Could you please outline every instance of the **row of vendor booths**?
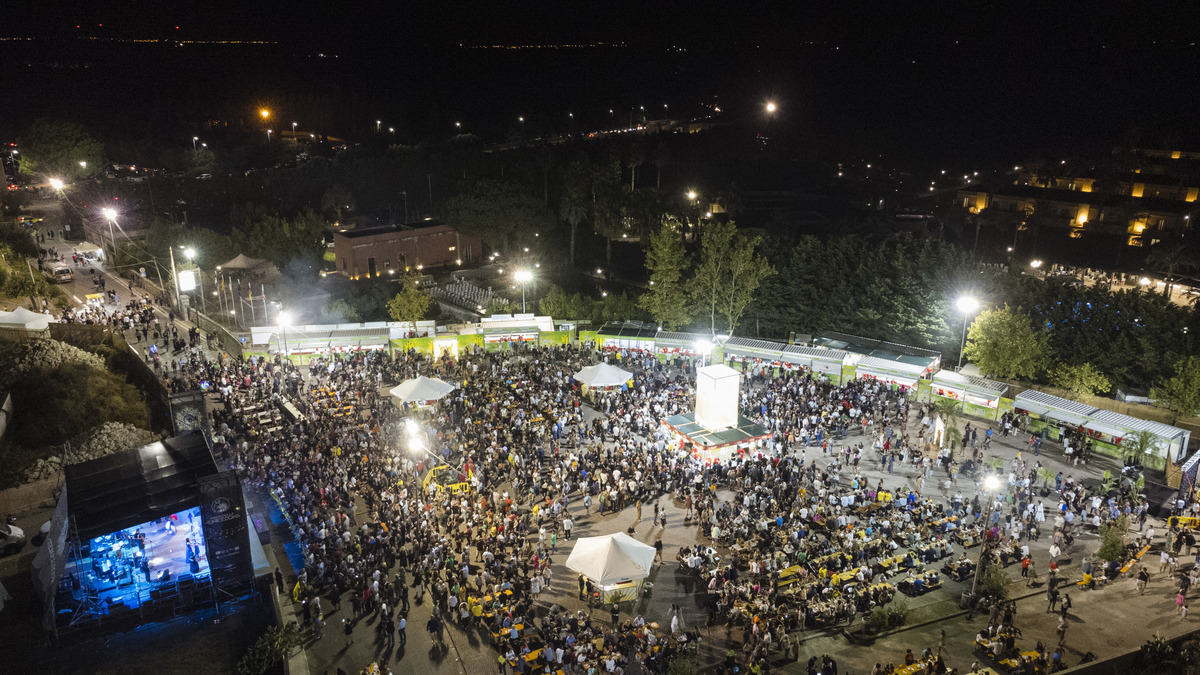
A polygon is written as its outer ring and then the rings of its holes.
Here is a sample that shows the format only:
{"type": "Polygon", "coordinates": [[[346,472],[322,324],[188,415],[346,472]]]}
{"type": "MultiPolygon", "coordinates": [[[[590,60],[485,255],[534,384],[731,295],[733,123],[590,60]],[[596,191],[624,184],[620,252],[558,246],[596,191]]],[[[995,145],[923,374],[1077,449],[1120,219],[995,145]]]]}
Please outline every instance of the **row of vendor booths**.
{"type": "Polygon", "coordinates": [[[1029,414],[1029,431],[1057,441],[1064,431],[1075,431],[1086,436],[1096,448],[1109,454],[1119,454],[1122,444],[1142,432],[1148,432],[1154,436],[1154,445],[1142,463],[1153,468],[1162,469],[1168,465],[1182,462],[1187,453],[1190,439],[1190,431],[1158,422],[1143,419],[1092,406],[1031,389],[1018,393],[1012,404],[1016,412],[1029,414]]]}
{"type": "MultiPolygon", "coordinates": [[[[940,357],[933,351],[829,332],[805,345],[738,337],[721,341],[712,349],[710,362],[723,362],[749,373],[778,375],[790,371],[808,371],[825,377],[838,384],[856,378],[873,380],[911,392],[918,401],[955,400],[966,415],[998,422],[1005,412],[1028,413],[1030,431],[1059,442],[1062,430],[1072,430],[1086,435],[1100,452],[1117,455],[1124,440],[1142,431],[1150,431],[1158,442],[1143,464],[1155,468],[1178,464],[1187,453],[1190,431],[1094,407],[1031,389],[1010,398],[1008,384],[940,368],[940,357]]],[[[658,331],[640,324],[613,324],[595,333],[580,333],[580,340],[593,339],[601,349],[642,351],[662,359],[675,357],[700,358],[699,347],[712,337],[705,334],[658,331]]],[[[1192,470],[1200,473],[1200,460],[1192,470]]]]}

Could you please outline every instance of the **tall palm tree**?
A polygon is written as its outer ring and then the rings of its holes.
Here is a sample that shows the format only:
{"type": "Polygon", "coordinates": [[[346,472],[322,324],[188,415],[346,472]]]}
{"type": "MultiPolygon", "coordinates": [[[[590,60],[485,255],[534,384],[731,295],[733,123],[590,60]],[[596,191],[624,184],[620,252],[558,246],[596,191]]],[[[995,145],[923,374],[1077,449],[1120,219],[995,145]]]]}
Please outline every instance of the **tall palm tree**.
{"type": "Polygon", "coordinates": [[[626,162],[630,169],[630,191],[636,190],[636,180],[637,170],[645,161],[645,151],[640,144],[635,143],[628,148],[626,162]]]}
{"type": "Polygon", "coordinates": [[[587,216],[590,211],[590,197],[586,189],[575,178],[576,168],[574,164],[567,175],[567,180],[560,204],[559,215],[569,226],[569,260],[573,265],[575,261],[576,239],[578,226],[587,216]]]}
{"type": "Polygon", "coordinates": [[[1146,259],[1146,265],[1155,271],[1165,275],[1166,283],[1163,294],[1169,297],[1173,285],[1172,281],[1176,273],[1196,270],[1200,264],[1190,250],[1177,241],[1161,243],[1153,247],[1146,259]]]}
{"type": "Polygon", "coordinates": [[[667,148],[664,144],[660,143],[655,148],[653,154],[652,161],[656,168],[656,189],[661,190],[662,168],[670,162],[670,154],[667,148]]]}

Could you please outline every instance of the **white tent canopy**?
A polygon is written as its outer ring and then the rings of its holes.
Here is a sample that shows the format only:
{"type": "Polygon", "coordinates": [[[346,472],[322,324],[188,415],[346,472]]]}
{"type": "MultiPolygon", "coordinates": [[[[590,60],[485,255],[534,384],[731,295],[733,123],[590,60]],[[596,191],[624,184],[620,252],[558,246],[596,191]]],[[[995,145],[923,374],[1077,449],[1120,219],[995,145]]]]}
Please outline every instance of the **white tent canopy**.
{"type": "Polygon", "coordinates": [[[250,270],[258,268],[268,263],[266,259],[255,259],[239,253],[236,257],[218,266],[223,270],[229,271],[242,270],[250,270]]]}
{"type": "Polygon", "coordinates": [[[573,571],[584,575],[597,585],[606,586],[625,581],[645,578],[649,573],[655,557],[655,547],[640,542],[624,533],[616,533],[604,536],[580,538],[576,543],[566,562],[566,566],[573,571]]]}
{"type": "Polygon", "coordinates": [[[421,376],[414,379],[407,380],[391,389],[389,393],[405,403],[429,401],[440,399],[453,391],[454,386],[438,379],[421,376]]]}
{"type": "Polygon", "coordinates": [[[0,329],[35,331],[41,331],[46,330],[51,319],[49,315],[33,312],[21,306],[10,312],[0,311],[0,329]]]}
{"type": "Polygon", "coordinates": [[[586,367],[574,375],[575,380],[592,388],[612,388],[619,387],[627,383],[633,377],[630,372],[605,363],[586,367]]]}

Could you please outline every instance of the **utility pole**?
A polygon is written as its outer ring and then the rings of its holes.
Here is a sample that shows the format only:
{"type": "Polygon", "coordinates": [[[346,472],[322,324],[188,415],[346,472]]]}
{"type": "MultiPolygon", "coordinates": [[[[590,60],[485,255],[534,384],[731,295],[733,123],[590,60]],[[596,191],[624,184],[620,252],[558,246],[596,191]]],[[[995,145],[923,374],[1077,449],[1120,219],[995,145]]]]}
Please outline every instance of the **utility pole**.
{"type": "Polygon", "coordinates": [[[169,250],[171,266],[171,275],[172,275],[175,300],[174,306],[177,311],[181,311],[181,306],[178,285],[178,279],[175,262],[173,254],[173,245],[169,250]]]}

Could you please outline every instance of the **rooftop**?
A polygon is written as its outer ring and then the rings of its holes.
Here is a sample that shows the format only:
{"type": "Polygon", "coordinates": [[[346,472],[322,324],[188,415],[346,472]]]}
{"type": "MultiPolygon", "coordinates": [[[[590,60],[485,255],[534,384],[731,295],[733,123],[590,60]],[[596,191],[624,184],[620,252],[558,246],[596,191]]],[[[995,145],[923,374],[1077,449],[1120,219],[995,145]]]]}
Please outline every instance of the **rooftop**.
{"type": "Polygon", "coordinates": [[[394,223],[341,230],[336,230],[335,235],[353,239],[368,236],[390,233],[426,229],[447,224],[437,219],[429,219],[402,223],[394,223]]]}

